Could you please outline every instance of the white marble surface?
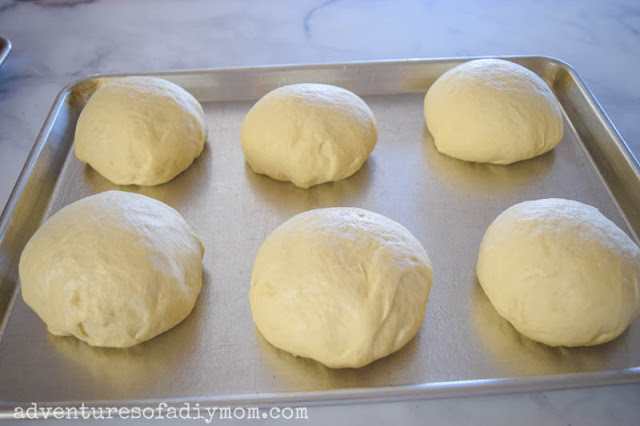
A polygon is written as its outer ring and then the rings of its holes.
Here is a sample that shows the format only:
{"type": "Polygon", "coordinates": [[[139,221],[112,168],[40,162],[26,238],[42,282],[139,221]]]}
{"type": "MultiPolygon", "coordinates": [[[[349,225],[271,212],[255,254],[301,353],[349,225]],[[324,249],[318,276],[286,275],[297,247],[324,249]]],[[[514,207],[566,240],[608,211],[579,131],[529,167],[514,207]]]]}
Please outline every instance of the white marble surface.
{"type": "MultiPolygon", "coordinates": [[[[0,71],[0,206],[4,205],[57,92],[73,80],[96,73],[153,71],[192,68],[284,63],[333,62],[357,60],[474,55],[539,54],[558,57],[573,65],[586,81],[636,155],[640,155],[640,84],[637,76],[640,69],[640,4],[637,0],[587,1],[480,1],[462,0],[346,1],[334,0],[270,1],[88,0],[62,1],[50,0],[22,1],[0,0],[0,34],[13,41],[14,49],[0,71]]],[[[326,423],[415,424],[626,425],[638,424],[640,416],[640,384],[601,388],[381,404],[311,408],[312,425],[326,423]]]]}

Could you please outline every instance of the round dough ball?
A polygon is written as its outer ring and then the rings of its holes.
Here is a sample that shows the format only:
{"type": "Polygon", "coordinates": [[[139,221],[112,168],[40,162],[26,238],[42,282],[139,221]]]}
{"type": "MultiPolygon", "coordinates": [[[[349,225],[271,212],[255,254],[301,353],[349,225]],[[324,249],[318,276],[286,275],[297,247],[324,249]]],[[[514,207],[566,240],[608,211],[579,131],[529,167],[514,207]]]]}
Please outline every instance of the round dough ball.
{"type": "Polygon", "coordinates": [[[640,313],[640,249],[625,233],[595,208],[575,201],[559,199],[544,199],[516,204],[500,214],[488,228],[480,246],[477,267],[477,276],[484,291],[499,314],[505,318],[521,333],[534,340],[553,346],[576,346],[595,345],[609,341],[621,334],[640,313]]]}
{"type": "Polygon", "coordinates": [[[247,114],[242,126],[241,143],[246,160],[254,172],[267,175],[277,180],[290,181],[298,187],[306,188],[323,183],[347,178],[359,170],[375,147],[377,140],[377,131],[375,117],[365,102],[352,92],[335,86],[322,84],[296,84],[280,87],[270,92],[258,101],[247,114]]]}
{"type": "Polygon", "coordinates": [[[19,271],[23,299],[43,320],[52,334],[63,336],[72,335],[94,346],[115,347],[128,347],[152,338],[178,324],[191,312],[201,287],[201,262],[204,252],[201,242],[179,213],[164,203],[142,195],[118,191],[110,191],[84,198],[65,207],[49,218],[27,243],[20,258],[19,271]]]}
{"type": "Polygon", "coordinates": [[[424,110],[427,126],[439,152],[462,160],[485,163],[508,164],[538,156],[554,148],[563,138],[563,124],[560,104],[547,84],[532,71],[509,61],[494,59],[482,59],[464,63],[444,73],[429,89],[425,97],[424,110]]]}
{"type": "Polygon", "coordinates": [[[169,181],[189,167],[202,151],[207,133],[203,109],[196,99],[182,88],[168,81],[152,77],[126,77],[112,80],[101,86],[95,91],[80,114],[75,135],[75,154],[78,159],[89,164],[104,177],[117,185],[158,185],[169,181]]]}
{"type": "Polygon", "coordinates": [[[275,346],[295,355],[314,359],[331,368],[361,367],[400,349],[417,333],[424,319],[427,300],[432,281],[432,267],[429,257],[417,239],[403,226],[379,214],[356,208],[328,208],[308,211],[295,216],[277,228],[263,243],[256,258],[251,282],[250,301],[255,324],[265,339],[275,346]]]}

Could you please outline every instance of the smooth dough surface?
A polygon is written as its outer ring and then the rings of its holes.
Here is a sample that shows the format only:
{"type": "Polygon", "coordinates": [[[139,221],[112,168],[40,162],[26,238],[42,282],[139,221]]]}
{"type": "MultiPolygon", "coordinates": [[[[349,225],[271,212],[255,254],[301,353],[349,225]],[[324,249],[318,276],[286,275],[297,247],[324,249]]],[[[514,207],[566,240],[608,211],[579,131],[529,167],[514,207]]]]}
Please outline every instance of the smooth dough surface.
{"type": "Polygon", "coordinates": [[[126,77],[112,80],[99,87],[93,94],[82,111],[78,120],[75,136],[75,154],[78,159],[89,164],[104,177],[117,185],[158,185],[169,181],[190,166],[203,150],[207,132],[203,109],[196,99],[184,89],[168,81],[153,77],[126,77]]]}
{"type": "Polygon", "coordinates": [[[246,160],[254,172],[267,175],[277,180],[290,181],[296,186],[304,188],[323,183],[347,178],[359,170],[373,150],[377,141],[377,131],[375,117],[365,102],[352,92],[332,85],[306,83],[283,86],[270,92],[258,101],[247,114],[242,126],[241,143],[246,160]]]}
{"type": "Polygon", "coordinates": [[[497,59],[482,59],[466,62],[444,73],[427,91],[424,104],[425,119],[438,152],[466,161],[500,164],[509,164],[537,156],[553,149],[563,138],[563,123],[560,105],[552,91],[542,79],[530,70],[511,62],[497,59]]]}
{"type": "Polygon", "coordinates": [[[277,228],[263,243],[256,258],[251,282],[250,301],[254,321],[261,334],[273,345],[295,355],[314,359],[332,368],[361,367],[400,349],[417,333],[423,321],[428,297],[432,282],[432,267],[429,257],[417,239],[403,226],[379,214],[356,208],[328,208],[308,211],[295,216],[277,228]]]}
{"type": "Polygon", "coordinates": [[[481,285],[496,310],[523,334],[534,340],[553,346],[578,346],[595,345],[609,341],[621,334],[640,313],[640,251],[637,245],[619,228],[595,208],[579,202],[561,199],[543,199],[515,204],[499,215],[487,230],[481,243],[478,257],[477,274],[481,285]]]}
{"type": "Polygon", "coordinates": [[[65,207],[49,218],[27,243],[20,258],[19,271],[23,299],[47,325],[52,334],[61,336],[72,335],[94,346],[115,347],[128,347],[152,338],[178,324],[191,312],[201,287],[201,262],[204,252],[202,244],[191,228],[176,210],[161,202],[139,194],[117,191],[110,191],[84,198],[65,207]]]}

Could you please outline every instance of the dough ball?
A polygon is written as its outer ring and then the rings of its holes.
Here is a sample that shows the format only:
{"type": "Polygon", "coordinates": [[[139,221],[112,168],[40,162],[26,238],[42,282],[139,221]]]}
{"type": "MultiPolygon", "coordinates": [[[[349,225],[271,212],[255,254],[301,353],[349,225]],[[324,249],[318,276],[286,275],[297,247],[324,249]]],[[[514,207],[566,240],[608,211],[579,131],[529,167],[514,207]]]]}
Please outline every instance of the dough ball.
{"type": "Polygon", "coordinates": [[[444,73],[429,89],[425,98],[424,109],[427,126],[439,152],[462,160],[485,163],[508,164],[538,156],[554,148],[563,137],[563,124],[560,104],[547,84],[532,71],[509,61],[494,59],[482,59],[464,63],[444,73]]]}
{"type": "Polygon", "coordinates": [[[593,207],[574,201],[559,199],[543,199],[535,201],[528,201],[512,206],[499,215],[486,231],[478,254],[477,273],[481,285],[496,310],[521,333],[534,340],[553,346],[576,346],[595,345],[609,341],[621,334],[640,313],[640,249],[625,233],[593,207]]]}
{"type": "Polygon", "coordinates": [[[242,126],[241,143],[246,160],[254,172],[267,175],[277,180],[290,181],[298,187],[307,188],[314,185],[347,178],[359,170],[375,147],[377,140],[377,131],[375,117],[365,102],[352,92],[335,86],[322,84],[294,84],[275,89],[259,100],[248,113],[242,126]]]}
{"type": "Polygon", "coordinates": [[[75,135],[75,154],[78,159],[89,164],[103,176],[117,185],[158,185],[169,181],[186,169],[202,152],[207,133],[203,109],[196,99],[182,88],[168,81],[152,77],[127,77],[115,79],[99,87],[90,98],[79,117],[75,135]]]}
{"type": "Polygon", "coordinates": [[[424,319],[427,300],[432,281],[432,267],[429,257],[419,242],[406,228],[379,214],[356,208],[328,208],[308,211],[295,216],[277,228],[263,243],[256,258],[251,282],[250,301],[255,323],[262,335],[273,345],[297,356],[312,358],[332,368],[361,367],[400,349],[417,333],[424,319]]]}
{"type": "Polygon", "coordinates": [[[145,196],[121,191],[109,191],[82,199],[65,207],[49,218],[27,243],[20,258],[19,271],[23,299],[43,320],[52,334],[62,336],[72,335],[94,346],[117,347],[128,347],[152,338],[178,324],[191,312],[201,287],[201,262],[204,250],[197,236],[177,211],[161,202],[145,196]]]}

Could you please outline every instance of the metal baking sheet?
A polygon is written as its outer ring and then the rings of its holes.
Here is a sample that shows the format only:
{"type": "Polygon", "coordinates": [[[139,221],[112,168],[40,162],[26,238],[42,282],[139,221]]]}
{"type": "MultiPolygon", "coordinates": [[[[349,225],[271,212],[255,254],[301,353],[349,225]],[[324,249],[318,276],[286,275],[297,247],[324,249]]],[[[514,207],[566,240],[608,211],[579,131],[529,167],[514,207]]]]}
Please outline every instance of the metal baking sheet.
{"type": "Polygon", "coordinates": [[[12,46],[10,41],[9,40],[5,38],[0,36],[0,65],[2,65],[7,57],[10,51],[12,46]]]}
{"type": "Polygon", "coordinates": [[[548,347],[523,337],[495,312],[478,284],[474,272],[478,245],[487,226],[504,208],[524,200],[551,197],[572,198],[595,206],[635,239],[640,231],[640,176],[636,160],[575,71],[561,61],[544,57],[509,57],[545,78],[564,108],[565,136],[557,148],[545,155],[507,167],[463,162],[437,153],[424,123],[423,100],[426,89],[442,72],[471,58],[185,71],[153,74],[183,86],[202,101],[211,133],[205,150],[190,168],[169,183],[155,187],[115,186],[75,158],[71,147],[78,113],[96,87],[114,76],[98,76],[76,82],[63,90],[56,100],[0,220],[0,312],[4,313],[0,343],[0,408],[8,414],[14,406],[34,402],[62,405],[89,401],[141,405],[152,400],[229,403],[318,402],[415,398],[634,382],[640,379],[640,320],[616,340],[601,346],[569,349],[548,347]],[[417,336],[398,352],[364,368],[332,370],[308,359],[296,358],[269,345],[257,332],[251,318],[248,293],[253,261],[261,242],[275,227],[300,211],[327,206],[355,206],[379,212],[406,226],[425,246],[434,264],[434,281],[423,325],[417,336]],[[23,246],[42,221],[60,208],[85,196],[112,189],[139,192],[158,199],[178,209],[199,233],[206,248],[203,290],[191,315],[177,327],[149,341],[129,349],[92,348],[74,338],[53,337],[20,297],[16,264],[23,246]],[[377,116],[380,140],[368,162],[353,177],[306,190],[253,173],[245,163],[238,138],[245,113],[259,97],[277,86],[298,82],[324,82],[345,87],[361,95],[377,116]]]}

